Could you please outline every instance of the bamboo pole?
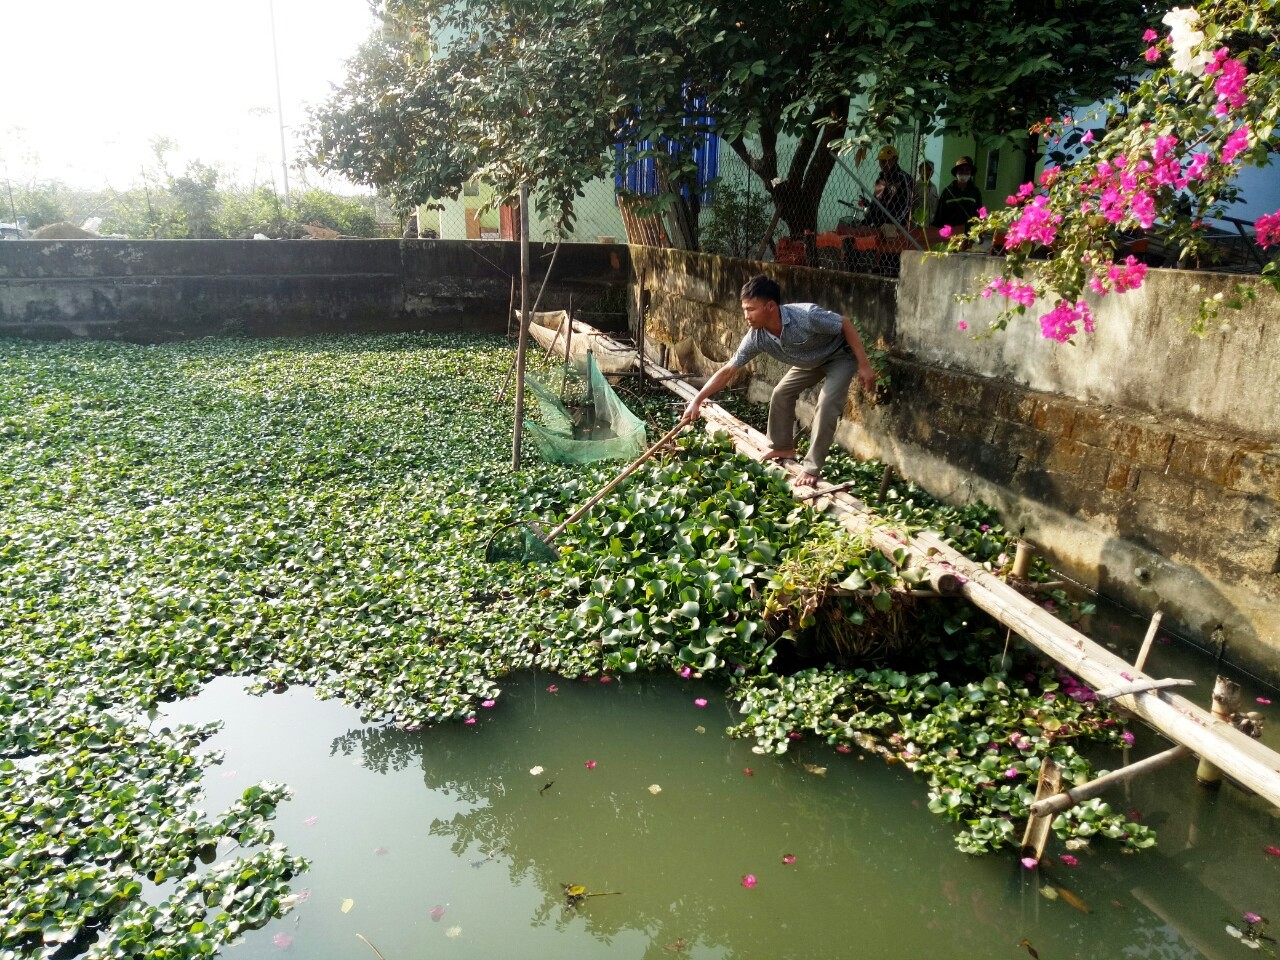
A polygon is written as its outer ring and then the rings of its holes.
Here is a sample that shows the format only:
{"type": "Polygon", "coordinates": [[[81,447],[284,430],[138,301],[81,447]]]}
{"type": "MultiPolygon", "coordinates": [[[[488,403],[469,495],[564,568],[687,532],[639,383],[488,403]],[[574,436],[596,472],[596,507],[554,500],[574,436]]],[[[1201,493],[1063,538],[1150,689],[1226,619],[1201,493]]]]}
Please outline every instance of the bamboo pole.
{"type": "Polygon", "coordinates": [[[1029,541],[1018,539],[1016,547],[1015,556],[1011,573],[1012,578],[1026,580],[1032,557],[1032,546],[1029,541]]]}
{"type": "Polygon", "coordinates": [[[892,483],[894,474],[894,470],[893,466],[889,464],[885,464],[883,470],[877,498],[877,503],[882,503],[885,501],[889,488],[892,483]]]}
{"type": "Polygon", "coordinates": [[[512,455],[512,470],[519,470],[521,465],[521,450],[524,409],[524,379],[530,316],[528,305],[529,242],[528,223],[528,186],[521,184],[519,197],[521,225],[520,250],[521,274],[521,313],[515,372],[515,404],[512,455]]]}
{"type": "Polygon", "coordinates": [[[1191,751],[1186,747],[1179,745],[1118,770],[1110,772],[1085,783],[1033,803],[1030,808],[1031,817],[1050,817],[1098,795],[1113,787],[1149,772],[1191,755],[1191,751]]]}
{"type": "MultiPolygon", "coordinates": [[[[876,548],[890,556],[905,549],[904,565],[946,564],[962,578],[961,595],[1097,690],[1129,680],[1155,681],[1122,659],[1078,632],[988,570],[965,557],[934,533],[926,531],[910,538],[878,523],[847,494],[831,494],[829,511],[853,531],[865,534],[876,548]]],[[[1280,755],[1236,729],[1225,717],[1213,715],[1189,700],[1161,689],[1120,696],[1115,702],[1176,743],[1186,746],[1196,755],[1213,760],[1232,779],[1280,808],[1280,755]]],[[[768,449],[767,437],[735,419],[717,404],[708,401],[701,409],[709,431],[725,430],[741,453],[757,458],[768,449]]],[[[686,401],[696,395],[698,390],[666,369],[646,359],[648,373],[686,401]]],[[[798,475],[799,466],[790,466],[787,472],[798,475]]]]}
{"type": "MultiPolygon", "coordinates": [[[[1212,697],[1212,716],[1230,724],[1239,704],[1240,684],[1220,675],[1216,679],[1212,697]]],[[[1222,771],[1212,763],[1208,757],[1202,756],[1196,771],[1196,778],[1203,786],[1216,787],[1220,785],[1222,777],[1222,771]]]]}
{"type": "Polygon", "coordinates": [[[1153,615],[1134,666],[1140,671],[1144,669],[1145,663],[1151,647],[1159,628],[1162,618],[1162,612],[1157,610],[1153,615]]]}

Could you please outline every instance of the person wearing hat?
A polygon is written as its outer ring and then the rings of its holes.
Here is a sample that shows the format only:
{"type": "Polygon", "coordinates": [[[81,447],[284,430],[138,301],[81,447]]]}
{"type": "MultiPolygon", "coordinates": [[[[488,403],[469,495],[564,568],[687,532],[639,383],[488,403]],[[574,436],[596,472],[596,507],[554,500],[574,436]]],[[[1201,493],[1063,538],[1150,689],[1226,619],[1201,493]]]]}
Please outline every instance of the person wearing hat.
{"type": "Polygon", "coordinates": [[[952,167],[951,172],[953,179],[940,196],[932,224],[934,228],[947,227],[963,230],[967,228],[970,221],[978,216],[978,211],[983,205],[982,195],[972,180],[975,170],[973,160],[967,156],[961,156],[952,167]]]}
{"type": "Polygon", "coordinates": [[[907,226],[914,192],[913,180],[898,164],[898,151],[891,145],[884,145],[878,153],[880,174],[875,183],[874,192],[877,203],[870,204],[864,222],[869,226],[882,226],[889,223],[907,226]]]}

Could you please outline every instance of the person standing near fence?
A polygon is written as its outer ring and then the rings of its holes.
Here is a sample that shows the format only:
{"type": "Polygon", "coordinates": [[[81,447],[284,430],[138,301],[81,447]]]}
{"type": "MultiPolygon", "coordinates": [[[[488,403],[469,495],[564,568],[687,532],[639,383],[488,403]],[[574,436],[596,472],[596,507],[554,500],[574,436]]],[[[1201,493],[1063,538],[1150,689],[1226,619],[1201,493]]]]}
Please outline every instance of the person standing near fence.
{"type": "Polygon", "coordinates": [[[935,215],[939,200],[938,190],[933,182],[934,165],[932,161],[924,160],[920,165],[918,173],[917,186],[913,211],[913,223],[922,227],[930,225],[935,215]]]}
{"type": "Polygon", "coordinates": [[[735,380],[749,361],[762,352],[792,367],[774,389],[769,403],[768,428],[769,449],[761,460],[795,460],[795,406],[801,391],[822,382],[803,474],[794,482],[797,487],[811,487],[817,482],[834,437],[836,425],[845,408],[855,373],[866,392],[874,393],[877,378],[857,330],[848,319],[810,303],[781,303],[781,289],[776,281],[758,274],[741,287],[740,301],[749,329],[732,358],[710,378],[684,410],[685,419],[697,418],[703,403],[735,380]]]}
{"type": "Polygon", "coordinates": [[[886,145],[879,150],[878,158],[880,174],[874,184],[874,196],[877,203],[871,203],[865,217],[865,223],[869,226],[882,226],[886,224],[907,226],[913,198],[914,186],[912,179],[898,164],[899,152],[891,145],[886,145]]]}
{"type": "Polygon", "coordinates": [[[949,227],[962,230],[967,228],[970,221],[978,216],[978,211],[983,205],[982,195],[972,180],[975,170],[972,159],[967,156],[960,156],[950,171],[954,180],[942,191],[932,223],[935,228],[949,227]]]}

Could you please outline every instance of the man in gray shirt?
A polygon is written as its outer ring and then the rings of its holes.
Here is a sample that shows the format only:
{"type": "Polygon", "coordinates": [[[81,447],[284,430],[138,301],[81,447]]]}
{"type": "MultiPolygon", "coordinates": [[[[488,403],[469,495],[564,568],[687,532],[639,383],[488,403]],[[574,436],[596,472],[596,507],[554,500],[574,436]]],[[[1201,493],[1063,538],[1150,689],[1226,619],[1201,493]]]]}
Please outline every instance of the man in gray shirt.
{"type": "Polygon", "coordinates": [[[790,370],[777,384],[770,399],[768,423],[769,450],[760,459],[795,459],[794,433],[796,400],[802,391],[823,381],[812,429],[809,449],[803,463],[804,472],[794,485],[804,487],[815,485],[834,437],[836,424],[844,410],[855,371],[864,389],[873,393],[877,379],[855,326],[847,319],[810,303],[780,304],[780,285],[761,274],[750,279],[739,292],[743,313],[750,328],[732,358],[712,376],[684,410],[686,418],[698,417],[702,403],[733,382],[752,357],[762,352],[792,366],[790,370]]]}

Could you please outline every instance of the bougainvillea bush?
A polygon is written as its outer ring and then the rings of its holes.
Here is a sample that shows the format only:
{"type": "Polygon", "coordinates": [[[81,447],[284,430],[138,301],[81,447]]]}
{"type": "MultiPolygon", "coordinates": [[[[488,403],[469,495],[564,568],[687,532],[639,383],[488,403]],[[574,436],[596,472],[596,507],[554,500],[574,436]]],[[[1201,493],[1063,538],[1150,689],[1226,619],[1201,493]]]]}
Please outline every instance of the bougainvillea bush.
{"type": "MultiPolygon", "coordinates": [[[[1207,0],[1194,6],[1172,8],[1162,17],[1163,31],[1151,30],[1132,40],[1151,70],[1134,92],[1108,105],[1104,116],[1077,125],[1073,118],[1046,118],[1034,130],[1047,135],[1065,162],[1045,170],[1037,182],[1024,183],[1001,210],[982,213],[966,236],[952,238],[957,245],[1000,231],[1006,257],[981,296],[1003,298],[1007,306],[992,324],[998,330],[1036,304],[1042,336],[1062,343],[1093,330],[1096,298],[1137,288],[1145,280],[1147,266],[1124,251],[1129,239],[1154,230],[1179,261],[1213,263],[1214,249],[1204,229],[1208,220],[1230,212],[1236,194],[1235,178],[1243,166],[1268,167],[1280,145],[1280,7],[1272,0],[1207,0]]],[[[1261,276],[1279,290],[1280,213],[1280,209],[1257,217],[1253,239],[1265,259],[1261,276]]],[[[1192,327],[1201,334],[1233,299],[1217,294],[1203,302],[1192,327]]],[[[1240,284],[1235,302],[1257,294],[1251,286],[1240,284]]]]}
{"type": "MultiPolygon", "coordinates": [[[[861,545],[844,545],[820,564],[812,552],[841,538],[833,525],[793,499],[779,470],[733,456],[726,440],[692,432],[558,540],[559,560],[546,566],[485,562],[485,543],[499,525],[516,520],[558,521],[612,475],[619,465],[510,467],[510,399],[497,399],[511,356],[503,341],[402,335],[285,341],[209,340],[169,346],[0,342],[0,957],[201,957],[291,908],[290,881],[307,866],[274,842],[270,821],[288,786],[261,782],[225,811],[199,810],[199,778],[219,758],[200,750],[213,728],[157,729],[147,715],[158,703],[195,694],[215,675],[240,675],[262,692],[300,683],[355,705],[367,719],[407,729],[500,709],[503,677],[535,666],[569,677],[652,670],[694,675],[732,690],[759,750],[778,752],[796,737],[822,737],[841,751],[868,744],[928,776],[934,809],[966,822],[960,846],[978,852],[1009,843],[1042,757],[1053,754],[1075,780],[1091,774],[1074,748],[1083,738],[1117,742],[1121,732],[1084,692],[1015,646],[1006,657],[983,619],[954,601],[908,607],[911,577],[861,545]],[[826,650],[834,663],[796,661],[812,599],[837,586],[843,623],[912,632],[912,663],[840,662],[849,646],[826,650]]],[[[976,560],[998,570],[1008,563],[1005,535],[988,507],[945,507],[907,483],[895,486],[884,509],[889,523],[937,528],[976,560]]],[[[1077,842],[1098,834],[1138,847],[1151,841],[1144,829],[1098,810],[1057,826],[1077,842]]],[[[879,486],[878,468],[835,456],[832,477],[858,480],[863,497],[879,486]]],[[[676,414],[669,397],[629,397],[664,430],[676,414]]]]}

